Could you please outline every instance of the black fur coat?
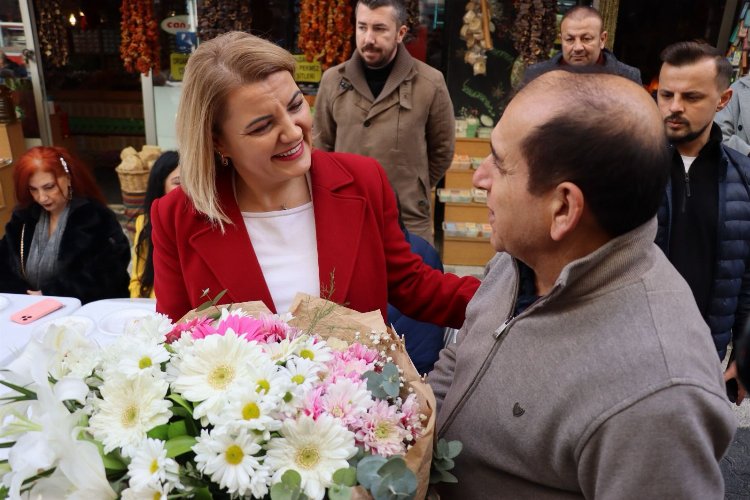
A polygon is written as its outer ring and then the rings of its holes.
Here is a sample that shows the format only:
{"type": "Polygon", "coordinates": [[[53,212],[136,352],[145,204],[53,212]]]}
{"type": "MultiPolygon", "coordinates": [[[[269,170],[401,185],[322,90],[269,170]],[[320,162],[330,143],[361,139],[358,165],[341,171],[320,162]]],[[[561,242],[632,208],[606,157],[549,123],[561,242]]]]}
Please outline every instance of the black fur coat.
{"type": "MultiPolygon", "coordinates": [[[[84,303],[107,298],[128,297],[129,276],[127,269],[131,255],[129,242],[116,218],[115,214],[108,208],[95,201],[79,198],[72,198],[67,224],[60,245],[58,274],[40,286],[43,295],[76,297],[84,303]]],[[[27,208],[17,208],[6,226],[5,236],[0,242],[0,292],[13,293],[24,293],[33,288],[23,277],[20,264],[20,237],[25,223],[24,242],[24,258],[27,259],[35,227],[43,209],[35,203],[27,208]]]]}

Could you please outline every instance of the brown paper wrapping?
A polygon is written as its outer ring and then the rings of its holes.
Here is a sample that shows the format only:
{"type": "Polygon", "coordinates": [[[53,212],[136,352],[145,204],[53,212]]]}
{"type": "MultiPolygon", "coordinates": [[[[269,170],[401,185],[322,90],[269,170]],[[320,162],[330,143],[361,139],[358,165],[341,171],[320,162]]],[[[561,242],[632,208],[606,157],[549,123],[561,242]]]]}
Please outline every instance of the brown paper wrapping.
{"type": "MultiPolygon", "coordinates": [[[[387,349],[387,353],[400,368],[405,382],[400,395],[404,398],[408,397],[410,387],[418,399],[421,411],[427,418],[424,422],[425,432],[407,452],[405,458],[407,465],[417,476],[418,486],[415,498],[420,499],[427,497],[436,417],[436,402],[432,389],[419,375],[406,351],[404,343],[391,328],[387,328],[379,311],[360,313],[326,300],[304,294],[297,294],[290,309],[294,318],[288,324],[317,335],[327,340],[334,338],[350,344],[356,342],[378,350],[387,349]],[[371,332],[381,333],[381,338],[378,344],[373,343],[371,332]],[[384,343],[382,339],[383,331],[388,335],[384,343]]],[[[216,306],[221,309],[228,308],[232,310],[240,308],[249,314],[256,316],[262,313],[271,314],[270,310],[260,301],[216,306]]],[[[186,321],[215,312],[216,308],[211,308],[198,312],[190,311],[179,322],[186,321]]],[[[355,488],[351,499],[372,498],[363,488],[355,488]]]]}

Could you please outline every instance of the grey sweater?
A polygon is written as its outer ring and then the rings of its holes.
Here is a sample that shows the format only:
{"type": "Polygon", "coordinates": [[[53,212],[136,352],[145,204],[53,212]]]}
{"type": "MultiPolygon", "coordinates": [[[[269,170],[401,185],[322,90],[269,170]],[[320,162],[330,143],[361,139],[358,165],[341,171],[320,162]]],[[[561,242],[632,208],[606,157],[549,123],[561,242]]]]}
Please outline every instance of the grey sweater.
{"type": "Polygon", "coordinates": [[[723,499],[723,481],[718,464],[733,436],[737,424],[725,395],[720,365],[707,328],[696,307],[690,289],[653,242],[657,224],[652,221],[612,241],[586,257],[570,263],[562,271],[552,291],[510,321],[518,285],[518,267],[508,254],[498,254],[489,265],[487,276],[468,307],[466,321],[455,344],[444,351],[429,379],[438,399],[438,436],[463,441],[464,448],[455,465],[459,484],[442,488],[445,498],[624,498],[723,499]]]}

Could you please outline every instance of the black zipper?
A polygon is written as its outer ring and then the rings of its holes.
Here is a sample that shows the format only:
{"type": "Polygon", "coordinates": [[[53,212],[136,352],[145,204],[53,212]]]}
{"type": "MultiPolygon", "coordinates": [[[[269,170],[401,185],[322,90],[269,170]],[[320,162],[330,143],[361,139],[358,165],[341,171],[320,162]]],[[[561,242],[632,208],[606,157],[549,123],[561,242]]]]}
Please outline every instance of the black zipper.
{"type": "Polygon", "coordinates": [[[687,202],[687,198],[691,197],[690,184],[690,179],[688,171],[686,170],[684,175],[685,187],[684,194],[682,202],[682,212],[685,213],[686,209],[687,202]]]}

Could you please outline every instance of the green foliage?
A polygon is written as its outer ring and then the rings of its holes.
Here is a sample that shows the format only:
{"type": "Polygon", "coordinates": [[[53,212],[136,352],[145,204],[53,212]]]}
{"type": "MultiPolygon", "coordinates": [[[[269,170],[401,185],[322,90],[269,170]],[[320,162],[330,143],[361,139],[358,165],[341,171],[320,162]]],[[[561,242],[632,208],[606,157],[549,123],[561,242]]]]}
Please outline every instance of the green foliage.
{"type": "Polygon", "coordinates": [[[440,482],[451,483],[458,483],[457,478],[449,471],[453,469],[455,465],[454,459],[462,452],[462,443],[456,440],[452,441],[448,441],[444,439],[439,439],[435,445],[433,452],[430,475],[430,483],[435,484],[440,482]]]}
{"type": "MultiPolygon", "coordinates": [[[[221,311],[219,309],[216,305],[227,292],[227,289],[225,289],[220,292],[212,299],[210,299],[203,303],[198,306],[195,310],[198,312],[205,310],[211,307],[216,307],[216,312],[206,316],[216,319],[221,315],[221,311]]],[[[209,288],[203,291],[202,297],[207,296],[209,292],[209,288]]]]}
{"type": "Polygon", "coordinates": [[[367,380],[367,389],[372,392],[373,396],[380,399],[394,398],[398,396],[400,391],[400,374],[397,366],[393,363],[386,363],[381,372],[369,371],[363,374],[362,377],[367,380]]]}
{"type": "Polygon", "coordinates": [[[364,458],[357,464],[357,481],[372,494],[375,500],[414,499],[417,488],[417,479],[414,473],[407,466],[402,456],[393,456],[387,459],[377,455],[373,455],[364,458]]]}
{"type": "Polygon", "coordinates": [[[348,486],[352,487],[356,485],[356,468],[352,467],[344,468],[335,471],[332,477],[333,482],[339,485],[348,486]]]}
{"type": "Polygon", "coordinates": [[[272,486],[270,494],[272,500],[302,500],[308,498],[301,490],[301,476],[297,471],[290,469],[283,474],[280,482],[272,486]]]}
{"type": "Polygon", "coordinates": [[[167,452],[167,457],[172,458],[179,456],[192,451],[192,447],[196,444],[197,440],[192,436],[183,435],[170,439],[165,442],[165,448],[167,452]]]}
{"type": "Polygon", "coordinates": [[[20,386],[11,383],[4,380],[0,380],[0,385],[3,385],[22,395],[20,396],[9,396],[1,398],[0,397],[0,401],[15,401],[34,400],[38,399],[36,393],[30,390],[20,386]]]}

